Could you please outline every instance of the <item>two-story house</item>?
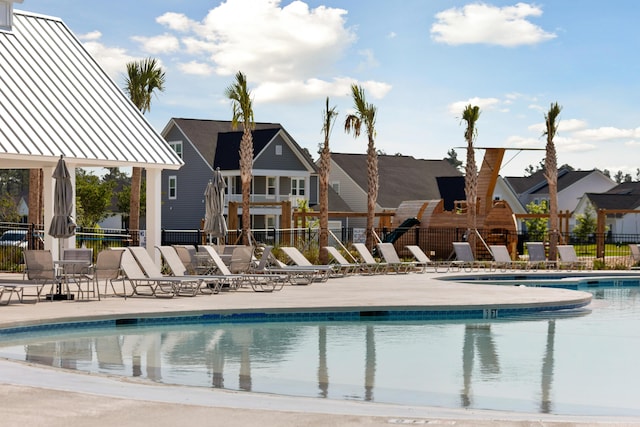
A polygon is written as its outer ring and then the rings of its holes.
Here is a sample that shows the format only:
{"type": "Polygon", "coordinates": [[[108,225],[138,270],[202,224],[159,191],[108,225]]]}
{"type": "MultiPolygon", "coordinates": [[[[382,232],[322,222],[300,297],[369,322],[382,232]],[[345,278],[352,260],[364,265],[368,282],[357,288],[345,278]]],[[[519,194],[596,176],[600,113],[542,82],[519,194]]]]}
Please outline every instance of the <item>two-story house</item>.
{"type": "MultiPolygon", "coordinates": [[[[162,185],[163,229],[199,229],[205,214],[204,191],[214,169],[219,168],[227,183],[224,215],[228,215],[229,201],[241,204],[242,194],[239,163],[239,147],[242,136],[242,130],[233,130],[230,121],[172,118],[161,133],[169,144],[186,164],[182,169],[163,174],[162,185]]],[[[294,208],[300,200],[306,200],[309,205],[317,204],[318,184],[316,167],[307,152],[299,146],[279,123],[256,123],[256,128],[253,132],[254,156],[252,175],[251,206],[252,228],[287,228],[291,225],[281,223],[282,202],[289,201],[294,208]]],[[[239,217],[242,213],[241,206],[236,212],[239,217]]]]}

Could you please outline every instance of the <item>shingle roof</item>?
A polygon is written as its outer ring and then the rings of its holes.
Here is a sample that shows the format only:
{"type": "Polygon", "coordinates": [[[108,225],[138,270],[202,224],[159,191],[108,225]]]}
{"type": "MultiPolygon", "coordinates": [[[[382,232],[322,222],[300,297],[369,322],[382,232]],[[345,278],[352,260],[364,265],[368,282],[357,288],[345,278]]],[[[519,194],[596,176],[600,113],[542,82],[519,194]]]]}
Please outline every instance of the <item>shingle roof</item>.
{"type": "Polygon", "coordinates": [[[595,209],[637,209],[640,205],[640,194],[620,194],[598,193],[586,193],[587,198],[588,197],[595,209]]]}
{"type": "Polygon", "coordinates": [[[603,194],[627,194],[640,195],[640,182],[623,182],[614,187],[603,194]]]}
{"type": "MultiPolygon", "coordinates": [[[[224,133],[233,132],[231,121],[211,120],[180,118],[173,118],[166,127],[165,131],[174,123],[191,142],[210,165],[213,164],[219,133],[224,133]]],[[[282,129],[281,125],[277,123],[255,123],[255,130],[268,129],[282,129]]],[[[238,127],[241,131],[242,126],[238,127]]]]}
{"type": "MultiPolygon", "coordinates": [[[[242,138],[243,132],[222,132],[218,133],[217,144],[214,160],[214,168],[219,168],[222,170],[237,170],[240,168],[239,163],[239,155],[240,143],[242,138]]],[[[254,130],[252,133],[254,156],[261,152],[268,143],[269,143],[281,129],[264,129],[260,130],[254,130]]]]}
{"type": "MultiPolygon", "coordinates": [[[[579,170],[581,171],[568,171],[565,173],[558,173],[557,186],[558,191],[565,189],[589,175],[595,172],[595,170],[591,170],[587,171],[579,170]]],[[[545,180],[545,184],[536,190],[530,194],[548,194],[549,190],[548,185],[545,180]]]]}
{"type": "Polygon", "coordinates": [[[3,165],[30,167],[35,162],[55,164],[61,154],[78,166],[137,166],[175,169],[183,165],[181,160],[130,101],[114,81],[105,73],[64,23],[59,19],[15,10],[12,31],[0,32],[0,145],[0,149],[3,165]]]}
{"type": "MultiPolygon", "coordinates": [[[[461,173],[446,160],[430,160],[416,159],[410,156],[400,156],[378,155],[379,188],[377,201],[380,206],[387,208],[395,208],[404,200],[421,200],[440,199],[441,197],[436,180],[437,177],[446,176],[461,176],[461,173]]],[[[353,180],[366,192],[368,187],[367,180],[367,154],[353,154],[331,153],[332,160],[350,175],[353,180]]]]}

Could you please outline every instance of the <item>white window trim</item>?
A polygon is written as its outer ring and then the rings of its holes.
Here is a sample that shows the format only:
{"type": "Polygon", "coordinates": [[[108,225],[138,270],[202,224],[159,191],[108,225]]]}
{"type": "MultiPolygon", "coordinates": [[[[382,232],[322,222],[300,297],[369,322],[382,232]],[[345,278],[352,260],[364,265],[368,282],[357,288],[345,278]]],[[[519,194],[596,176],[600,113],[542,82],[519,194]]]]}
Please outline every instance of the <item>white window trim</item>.
{"type": "Polygon", "coordinates": [[[273,176],[268,176],[266,177],[265,188],[265,195],[270,196],[276,196],[278,192],[278,181],[277,177],[273,176]],[[269,185],[269,179],[273,179],[273,186],[269,185]],[[269,193],[270,188],[273,188],[274,193],[272,194],[269,193]]]}
{"type": "Polygon", "coordinates": [[[183,142],[181,141],[169,141],[168,143],[169,145],[178,156],[178,157],[182,159],[184,154],[183,149],[183,142]],[[180,146],[179,151],[175,148],[180,146]]]}
{"type": "Polygon", "coordinates": [[[177,199],[177,177],[176,175],[172,175],[168,177],[168,189],[167,193],[168,197],[169,200],[173,200],[177,199]],[[172,189],[174,194],[173,196],[171,195],[172,191],[172,189]]]}
{"type": "Polygon", "coordinates": [[[306,196],[306,179],[304,178],[292,177],[291,180],[291,195],[296,196],[302,197],[306,196]],[[294,195],[294,180],[296,183],[295,188],[296,192],[294,195]],[[300,193],[301,188],[303,192],[303,194],[300,194],[300,193]],[[302,186],[299,185],[302,184],[302,186]]]}

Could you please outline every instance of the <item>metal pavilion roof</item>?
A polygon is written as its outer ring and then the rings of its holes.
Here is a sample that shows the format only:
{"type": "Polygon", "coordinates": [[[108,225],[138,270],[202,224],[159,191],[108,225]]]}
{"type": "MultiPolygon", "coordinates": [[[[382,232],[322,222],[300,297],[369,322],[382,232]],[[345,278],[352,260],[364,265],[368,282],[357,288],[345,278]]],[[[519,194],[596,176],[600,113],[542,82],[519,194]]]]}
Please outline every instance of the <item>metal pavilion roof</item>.
{"type": "Polygon", "coordinates": [[[132,166],[161,169],[178,169],[184,163],[154,129],[111,78],[106,74],[65,24],[57,18],[19,11],[14,11],[12,31],[0,31],[0,168],[24,168],[48,166],[55,164],[61,155],[79,167],[99,167],[132,166]]]}

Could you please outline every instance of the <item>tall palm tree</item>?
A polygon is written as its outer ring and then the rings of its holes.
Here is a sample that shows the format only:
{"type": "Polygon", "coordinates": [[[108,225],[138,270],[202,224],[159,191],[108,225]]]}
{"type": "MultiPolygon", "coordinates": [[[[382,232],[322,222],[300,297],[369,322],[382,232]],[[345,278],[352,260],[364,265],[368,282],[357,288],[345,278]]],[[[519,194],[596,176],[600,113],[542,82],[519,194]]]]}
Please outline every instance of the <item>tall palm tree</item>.
{"type": "Polygon", "coordinates": [[[465,108],[463,112],[462,119],[466,122],[467,126],[464,135],[467,145],[467,152],[465,170],[465,187],[467,211],[467,238],[475,254],[476,223],[477,209],[476,205],[477,201],[477,184],[478,176],[475,158],[473,143],[477,135],[476,123],[480,115],[480,107],[469,104],[465,108]]]}
{"type": "Polygon", "coordinates": [[[320,157],[320,187],[319,191],[320,201],[320,228],[319,245],[321,250],[319,251],[321,264],[328,264],[328,254],[322,248],[328,245],[328,190],[330,170],[330,164],[331,158],[330,154],[329,141],[332,128],[338,113],[335,106],[330,108],[329,105],[329,99],[327,96],[325,109],[323,112],[323,125],[322,129],[324,136],[324,143],[321,150],[320,157]]]}
{"type": "Polygon", "coordinates": [[[550,260],[555,260],[557,256],[558,232],[559,228],[557,190],[557,178],[558,174],[557,163],[557,155],[554,142],[554,138],[557,132],[557,120],[562,108],[556,102],[551,104],[549,111],[545,115],[545,123],[546,129],[543,134],[546,138],[545,168],[544,175],[547,180],[549,191],[549,220],[550,224],[549,243],[549,252],[548,256],[550,260]]]}
{"type": "MultiPolygon", "coordinates": [[[[146,58],[139,61],[134,61],[127,63],[127,73],[125,90],[132,102],[143,114],[150,110],[152,94],[157,91],[164,91],[165,79],[165,73],[155,58],[146,58]]],[[[140,210],[140,199],[142,168],[136,167],[132,167],[129,221],[129,230],[139,230],[140,210]]]]}
{"type": "Polygon", "coordinates": [[[378,164],[377,153],[374,140],[376,135],[375,126],[377,108],[373,105],[366,102],[363,88],[354,84],[351,87],[354,104],[355,113],[347,115],[344,128],[346,133],[353,132],[354,138],[360,135],[362,126],[364,125],[368,138],[367,157],[367,176],[368,184],[367,207],[367,215],[366,246],[371,250],[373,246],[373,232],[375,213],[375,208],[378,192],[378,164]]]}
{"type": "Polygon", "coordinates": [[[251,226],[250,215],[250,198],[253,158],[253,147],[252,132],[255,127],[254,117],[251,94],[247,87],[247,80],[245,75],[239,71],[235,77],[235,82],[225,89],[225,96],[231,100],[233,105],[232,128],[237,129],[238,123],[242,123],[243,127],[243,133],[240,145],[239,156],[242,190],[242,225],[243,243],[246,245],[250,244],[249,235],[251,226]]]}

